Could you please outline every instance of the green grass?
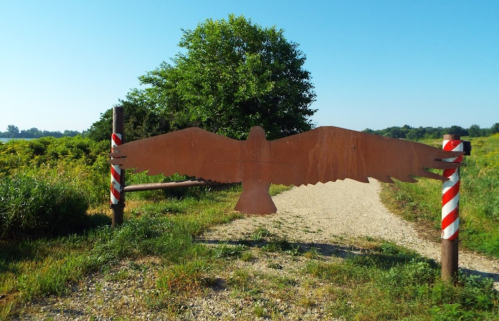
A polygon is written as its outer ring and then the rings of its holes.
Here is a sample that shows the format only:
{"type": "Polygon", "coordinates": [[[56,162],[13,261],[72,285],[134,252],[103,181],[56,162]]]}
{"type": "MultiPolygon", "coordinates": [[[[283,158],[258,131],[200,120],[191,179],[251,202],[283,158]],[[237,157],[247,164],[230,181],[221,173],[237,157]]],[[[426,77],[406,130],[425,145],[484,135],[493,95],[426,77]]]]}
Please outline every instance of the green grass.
{"type": "Polygon", "coordinates": [[[91,225],[91,219],[86,214],[90,201],[84,196],[84,192],[78,185],[56,180],[34,177],[24,174],[17,174],[3,178],[0,182],[0,239],[15,239],[34,238],[46,236],[65,235],[83,230],[91,225]]]}
{"type": "Polygon", "coordinates": [[[451,320],[452,318],[460,320],[495,320],[499,311],[499,294],[492,289],[492,281],[480,279],[476,277],[460,275],[458,286],[453,286],[440,280],[438,265],[407,250],[384,242],[380,247],[367,255],[353,256],[342,261],[327,263],[316,260],[312,260],[306,265],[305,272],[320,280],[325,280],[331,284],[326,289],[326,296],[331,302],[328,310],[332,318],[343,318],[349,320],[397,320],[401,319],[418,320],[451,320]]]}
{"type": "MultiPolygon", "coordinates": [[[[486,138],[479,138],[471,139],[472,149],[471,156],[465,156],[465,162],[467,166],[461,168],[460,211],[460,243],[466,248],[499,258],[499,134],[486,138]]],[[[441,194],[442,184],[438,181],[425,179],[421,179],[417,184],[411,184],[398,182],[392,185],[384,184],[382,199],[391,210],[402,215],[406,220],[419,222],[423,226],[429,226],[434,232],[434,237],[439,235],[441,216],[441,194]]],[[[438,145],[438,141],[426,141],[432,145],[438,145]]]]}
{"type": "Polygon", "coordinates": [[[233,256],[227,251],[212,251],[206,245],[194,243],[194,237],[210,226],[225,223],[241,216],[232,210],[241,189],[236,187],[211,193],[200,199],[192,198],[165,200],[154,205],[150,204],[141,208],[137,208],[133,212],[126,212],[124,225],[116,229],[106,226],[88,231],[84,234],[52,239],[42,239],[34,241],[0,242],[0,292],[4,297],[0,302],[0,315],[5,317],[16,313],[23,302],[29,301],[37,297],[54,294],[61,295],[68,291],[68,283],[76,283],[90,273],[121,261],[119,260],[149,256],[159,257],[164,264],[176,266],[179,274],[185,265],[222,256],[233,256]],[[183,208],[183,212],[178,209],[183,208]]]}
{"type": "Polygon", "coordinates": [[[265,228],[263,227],[259,227],[252,233],[251,238],[252,240],[256,242],[260,242],[264,240],[266,237],[270,237],[272,233],[265,228]]]}

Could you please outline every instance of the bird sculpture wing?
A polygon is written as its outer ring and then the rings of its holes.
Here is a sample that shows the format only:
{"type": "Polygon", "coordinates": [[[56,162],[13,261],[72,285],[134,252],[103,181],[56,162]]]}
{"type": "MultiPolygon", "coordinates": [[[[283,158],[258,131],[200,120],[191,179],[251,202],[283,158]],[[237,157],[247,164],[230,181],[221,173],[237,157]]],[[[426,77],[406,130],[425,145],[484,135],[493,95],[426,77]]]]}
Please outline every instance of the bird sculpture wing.
{"type": "Polygon", "coordinates": [[[182,130],[127,143],[114,148],[113,152],[109,154],[112,158],[109,163],[119,165],[124,169],[134,168],[136,172],[148,170],[148,175],[162,174],[168,176],[176,173],[219,182],[241,182],[240,159],[241,141],[235,140],[206,131],[199,128],[188,128],[182,130]]]}
{"type": "Polygon", "coordinates": [[[461,165],[454,163],[445,162],[441,159],[456,157],[462,153],[444,151],[440,149],[419,143],[385,137],[334,127],[320,127],[310,131],[276,140],[271,142],[271,183],[290,185],[314,184],[348,178],[363,182],[368,182],[368,176],[383,182],[393,182],[391,177],[405,182],[416,182],[413,176],[425,177],[445,181],[445,177],[428,171],[429,168],[439,169],[454,168],[461,165]]]}

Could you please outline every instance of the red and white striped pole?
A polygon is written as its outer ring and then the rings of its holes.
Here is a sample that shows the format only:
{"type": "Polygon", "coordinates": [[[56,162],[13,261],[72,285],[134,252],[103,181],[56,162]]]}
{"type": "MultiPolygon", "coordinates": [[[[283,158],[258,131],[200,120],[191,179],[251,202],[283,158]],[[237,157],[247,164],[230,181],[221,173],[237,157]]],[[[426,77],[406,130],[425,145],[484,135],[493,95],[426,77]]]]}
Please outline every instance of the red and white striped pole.
{"type": "MultiPolygon", "coordinates": [[[[111,170],[110,201],[111,205],[118,204],[121,198],[121,193],[122,189],[121,182],[121,168],[117,165],[111,165],[111,170]]],[[[122,135],[118,133],[112,133],[111,146],[111,152],[116,147],[122,144],[122,135]]]]}
{"type": "MultiPolygon", "coordinates": [[[[441,255],[442,271],[442,279],[448,281],[455,281],[458,273],[458,245],[459,223],[459,189],[460,185],[459,168],[445,169],[443,175],[450,179],[443,183],[442,198],[442,251],[441,255]]],[[[443,149],[447,151],[463,151],[463,143],[460,139],[460,135],[444,135],[443,149]]],[[[463,161],[463,155],[456,158],[443,159],[445,161],[459,163],[463,161]]]]}
{"type": "MultiPolygon", "coordinates": [[[[110,206],[112,210],[112,226],[114,227],[123,223],[123,214],[125,203],[124,191],[125,181],[125,176],[119,165],[111,165],[111,181],[110,206]]],[[[124,112],[123,107],[113,107],[113,130],[111,140],[111,152],[116,147],[120,145],[124,142],[124,112]]]]}

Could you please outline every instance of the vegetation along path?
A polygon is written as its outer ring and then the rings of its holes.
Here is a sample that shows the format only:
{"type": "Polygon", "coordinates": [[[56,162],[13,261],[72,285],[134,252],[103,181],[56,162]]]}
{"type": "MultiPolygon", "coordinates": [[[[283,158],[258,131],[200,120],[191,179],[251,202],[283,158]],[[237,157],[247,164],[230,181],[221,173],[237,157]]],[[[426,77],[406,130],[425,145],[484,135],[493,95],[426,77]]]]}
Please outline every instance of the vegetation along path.
{"type": "MultiPolygon", "coordinates": [[[[411,249],[428,258],[440,261],[440,244],[422,238],[418,234],[413,223],[408,222],[389,212],[381,202],[379,196],[381,185],[375,180],[371,179],[369,184],[361,183],[347,179],[347,180],[314,185],[296,187],[273,198],[279,212],[273,215],[256,217],[248,216],[244,219],[236,220],[229,224],[217,226],[204,236],[206,239],[227,241],[240,239],[241,235],[252,233],[255,229],[263,227],[273,235],[277,235],[292,243],[314,245],[318,247],[330,244],[332,240],[341,237],[369,237],[386,240],[411,249]]],[[[467,272],[489,277],[494,279],[495,288],[499,290],[499,261],[486,258],[475,253],[460,250],[459,257],[459,268],[467,272]]]]}
{"type": "MultiPolygon", "coordinates": [[[[419,236],[414,226],[389,212],[381,202],[379,196],[381,185],[376,181],[367,184],[347,180],[331,183],[296,187],[272,197],[278,209],[278,214],[260,216],[248,215],[228,223],[214,226],[195,238],[198,247],[193,247],[173,265],[172,257],[159,254],[125,257],[109,264],[78,282],[65,295],[40,297],[24,306],[17,320],[215,320],[446,320],[446,317],[465,316],[462,320],[497,319],[497,294],[481,286],[472,277],[465,281],[466,285],[451,289],[438,282],[436,271],[425,259],[410,253],[405,248],[418,252],[423,256],[438,261],[440,256],[440,243],[426,240],[419,236]],[[205,243],[212,250],[208,254],[205,250],[205,243]]],[[[492,278],[499,290],[499,261],[460,251],[460,268],[472,273],[492,278]]],[[[177,223],[187,220],[189,215],[176,213],[177,223]]]]}

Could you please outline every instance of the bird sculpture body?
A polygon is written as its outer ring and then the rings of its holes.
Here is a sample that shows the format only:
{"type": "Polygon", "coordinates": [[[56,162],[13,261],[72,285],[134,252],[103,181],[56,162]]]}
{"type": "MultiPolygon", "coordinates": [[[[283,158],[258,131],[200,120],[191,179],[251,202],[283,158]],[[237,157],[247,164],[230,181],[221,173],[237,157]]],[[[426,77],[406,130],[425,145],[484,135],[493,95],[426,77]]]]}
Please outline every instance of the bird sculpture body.
{"type": "Polygon", "coordinates": [[[442,161],[443,159],[456,157],[462,153],[445,151],[424,144],[379,136],[335,127],[321,127],[302,133],[271,141],[266,140],[265,131],[260,127],[253,127],[246,141],[240,141],[222,136],[197,128],[190,128],[128,143],[115,147],[111,154],[110,164],[119,164],[122,169],[135,168],[135,172],[148,171],[148,175],[162,174],[168,176],[177,173],[222,183],[242,182],[243,190],[235,208],[238,212],[250,214],[266,214],[275,213],[277,209],[268,192],[271,183],[297,186],[340,180],[348,178],[367,183],[371,177],[383,182],[393,182],[391,178],[406,182],[416,182],[413,176],[425,177],[445,181],[445,177],[428,171],[429,168],[439,169],[456,168],[461,164],[442,161]]]}

